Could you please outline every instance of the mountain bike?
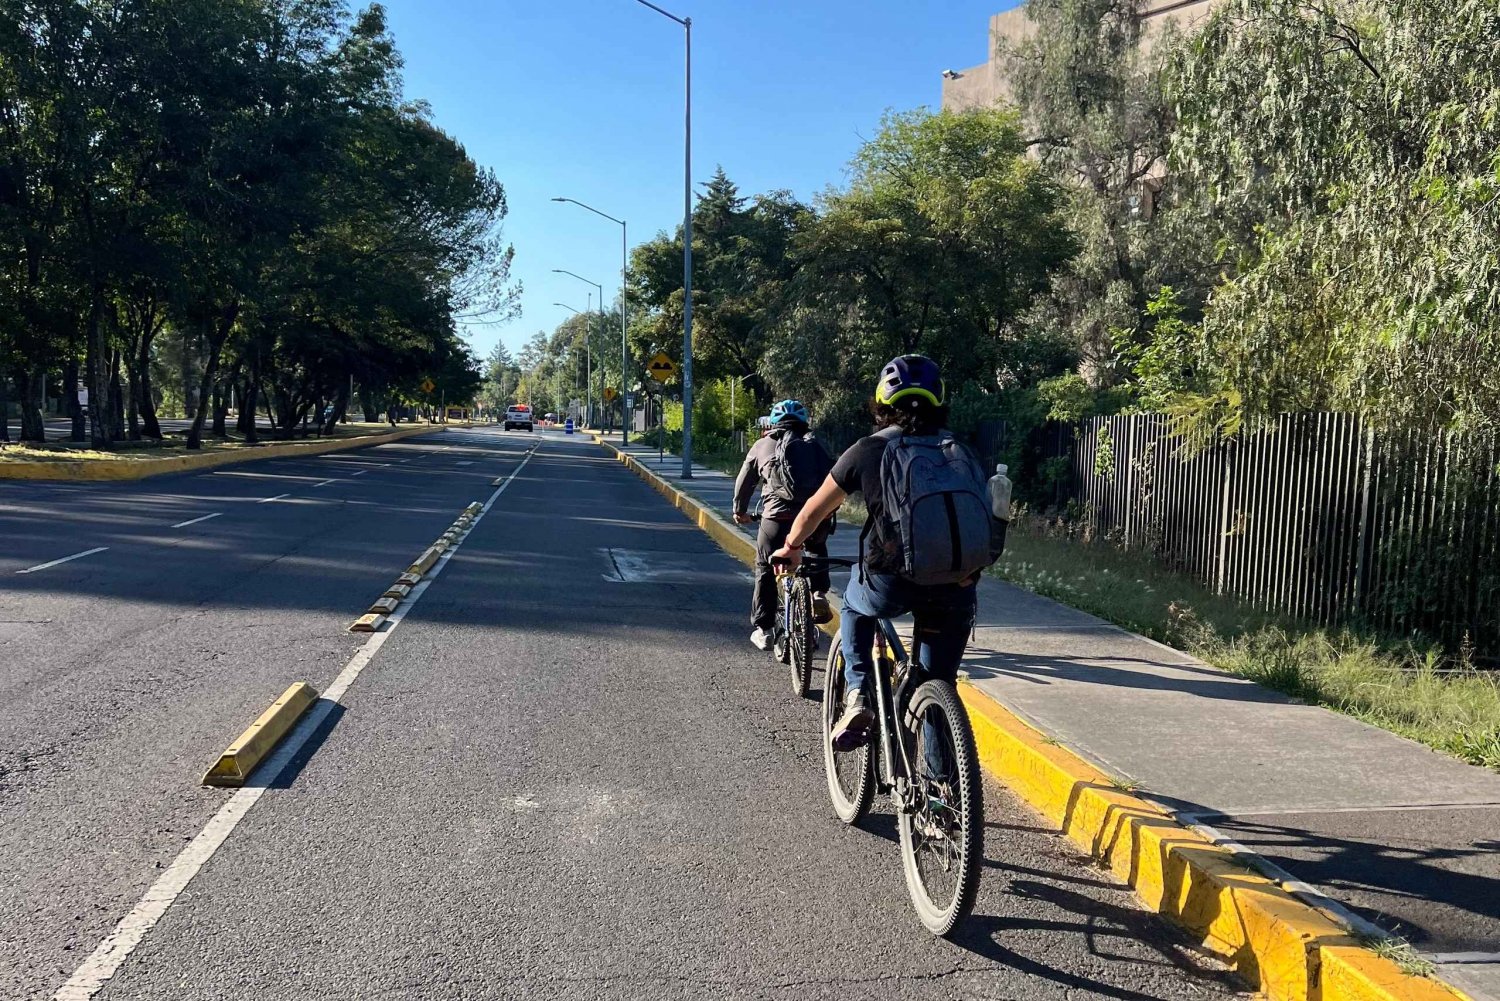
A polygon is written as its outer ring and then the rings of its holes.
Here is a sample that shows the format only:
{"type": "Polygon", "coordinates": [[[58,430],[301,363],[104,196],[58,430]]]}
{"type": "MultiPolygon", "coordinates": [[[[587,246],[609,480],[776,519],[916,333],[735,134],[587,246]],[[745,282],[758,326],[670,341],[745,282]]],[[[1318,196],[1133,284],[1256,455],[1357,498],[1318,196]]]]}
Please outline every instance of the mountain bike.
{"type": "Polygon", "coordinates": [[[808,694],[817,646],[818,629],[814,620],[810,577],[813,571],[839,566],[851,567],[854,562],[808,555],[795,569],[789,569],[783,564],[773,564],[778,576],[778,616],[772,632],[772,654],[782,663],[790,666],[793,691],[800,698],[808,694]]]}
{"type": "Polygon", "coordinates": [[[876,637],[875,719],[863,739],[847,747],[835,747],[832,731],[842,711],[846,683],[841,645],[835,641],[829,653],[823,696],[823,745],[829,794],[840,821],[855,825],[870,808],[876,791],[890,796],[897,817],[906,883],[919,920],[935,935],[946,936],[973,907],[983,859],[983,804],[976,748],[968,717],[954,684],[924,675],[915,644],[910,658],[890,620],[880,618],[876,637]]]}

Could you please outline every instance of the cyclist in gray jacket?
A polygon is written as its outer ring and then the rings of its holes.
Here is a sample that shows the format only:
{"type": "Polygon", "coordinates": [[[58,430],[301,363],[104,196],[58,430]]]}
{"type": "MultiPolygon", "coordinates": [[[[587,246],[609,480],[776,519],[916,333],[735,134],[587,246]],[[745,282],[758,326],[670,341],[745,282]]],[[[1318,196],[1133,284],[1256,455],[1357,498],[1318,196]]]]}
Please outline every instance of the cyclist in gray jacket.
{"type": "MultiPolygon", "coordinates": [[[[777,614],[776,579],[770,564],[770,555],[781,548],[795,518],[834,465],[826,450],[810,433],[806,408],[797,400],[784,400],[774,405],[770,417],[771,431],[751,446],[735,482],[734,517],[737,524],[750,524],[749,504],[757,486],[763,484],[752,602],[752,644],[762,650],[768,649],[777,614]]],[[[832,619],[827,593],[831,583],[826,568],[810,574],[815,622],[823,623],[832,619]]],[[[807,540],[807,551],[814,556],[827,556],[826,539],[832,528],[831,518],[818,527],[807,540]]]]}

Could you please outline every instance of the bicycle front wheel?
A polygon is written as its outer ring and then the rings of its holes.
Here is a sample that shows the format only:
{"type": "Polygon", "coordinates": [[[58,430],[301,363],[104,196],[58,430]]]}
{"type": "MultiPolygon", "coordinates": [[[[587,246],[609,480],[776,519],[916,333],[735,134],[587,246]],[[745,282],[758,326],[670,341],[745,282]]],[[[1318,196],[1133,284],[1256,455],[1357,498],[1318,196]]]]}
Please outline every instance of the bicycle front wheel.
{"type": "Polygon", "coordinates": [[[834,727],[841,715],[845,689],[844,660],[840,644],[833,641],[826,663],[826,675],[823,694],[823,743],[828,789],[837,817],[846,824],[854,824],[868,811],[873,798],[875,782],[872,755],[872,744],[879,727],[872,727],[872,739],[852,750],[842,751],[835,749],[832,738],[834,727]]]}
{"type": "Polygon", "coordinates": [[[901,721],[901,738],[911,751],[913,798],[912,809],[900,808],[898,818],[904,868],[911,899],[922,922],[934,935],[946,936],[972,908],[977,891],[983,855],[983,804],[977,754],[967,714],[953,684],[931,679],[917,688],[901,721]]]}
{"type": "Polygon", "coordinates": [[[812,614],[810,586],[805,578],[798,577],[795,581],[789,599],[792,603],[790,621],[789,654],[788,662],[790,666],[793,691],[799,697],[806,697],[810,687],[816,638],[812,614]]]}

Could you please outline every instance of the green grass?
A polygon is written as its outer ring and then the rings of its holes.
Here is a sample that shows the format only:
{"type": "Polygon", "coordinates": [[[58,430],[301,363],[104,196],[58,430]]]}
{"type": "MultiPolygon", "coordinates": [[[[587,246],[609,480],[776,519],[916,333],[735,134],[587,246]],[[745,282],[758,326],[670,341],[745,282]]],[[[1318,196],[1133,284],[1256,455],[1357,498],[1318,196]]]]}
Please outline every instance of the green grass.
{"type": "Polygon", "coordinates": [[[1075,527],[1018,512],[1007,539],[1007,553],[992,571],[1006,580],[1184,650],[1221,669],[1313,704],[1325,706],[1403,735],[1471,763],[1500,770],[1500,675],[1475,669],[1468,653],[1452,654],[1354,630],[1330,630],[1258,610],[1232,598],[1217,595],[1188,577],[1165,569],[1143,554],[1124,551],[1107,542],[1085,540],[1075,527]]]}

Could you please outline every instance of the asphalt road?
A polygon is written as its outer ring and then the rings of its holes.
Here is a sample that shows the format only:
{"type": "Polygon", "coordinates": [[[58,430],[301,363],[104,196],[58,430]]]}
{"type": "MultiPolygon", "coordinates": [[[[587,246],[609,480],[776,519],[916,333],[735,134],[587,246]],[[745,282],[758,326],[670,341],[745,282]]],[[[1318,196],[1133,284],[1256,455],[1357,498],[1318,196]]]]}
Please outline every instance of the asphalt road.
{"type": "Polygon", "coordinates": [[[265,790],[101,989],[99,998],[1005,998],[1185,999],[1236,996],[1218,973],[1001,789],[987,788],[987,869],[975,916],[956,942],[931,939],[909,911],[891,816],[878,812],[861,830],[839,826],[826,803],[814,702],[793,699],[783,673],[747,644],[745,571],[623,467],[576,438],[459,430],[366,450],[123,485],[0,484],[0,860],[0,998],[51,998],[232,796],[196,785],[212,758],[291,680],[326,688],[351,660],[364,667],[288,766],[265,790]],[[521,469],[435,580],[369,654],[345,627],[471,501],[521,469]],[[101,546],[104,551],[27,574],[16,572],[101,546]]]}

